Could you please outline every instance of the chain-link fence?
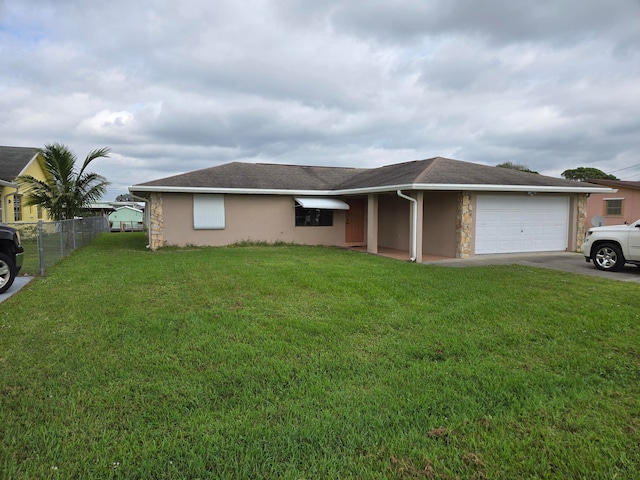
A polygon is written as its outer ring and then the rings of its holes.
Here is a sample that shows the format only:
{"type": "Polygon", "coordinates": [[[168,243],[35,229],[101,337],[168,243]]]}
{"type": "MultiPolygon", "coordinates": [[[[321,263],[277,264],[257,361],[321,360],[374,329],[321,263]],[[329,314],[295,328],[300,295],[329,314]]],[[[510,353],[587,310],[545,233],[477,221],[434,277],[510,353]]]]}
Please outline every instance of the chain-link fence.
{"type": "Polygon", "coordinates": [[[106,217],[100,216],[79,219],[50,222],[40,221],[36,223],[21,222],[7,224],[20,231],[21,239],[25,252],[24,264],[21,273],[27,273],[44,275],[47,269],[75,249],[85,245],[97,237],[101,233],[110,231],[109,221],[106,217]]]}
{"type": "Polygon", "coordinates": [[[111,222],[111,231],[131,232],[134,231],[144,231],[144,225],[142,221],[120,221],[116,222],[111,222]]]}

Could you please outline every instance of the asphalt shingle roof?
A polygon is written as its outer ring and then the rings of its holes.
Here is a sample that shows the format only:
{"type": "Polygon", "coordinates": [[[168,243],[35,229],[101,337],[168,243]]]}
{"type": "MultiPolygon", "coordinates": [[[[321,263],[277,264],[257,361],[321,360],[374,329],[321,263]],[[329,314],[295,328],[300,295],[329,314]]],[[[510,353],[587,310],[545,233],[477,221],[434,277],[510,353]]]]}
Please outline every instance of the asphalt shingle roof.
{"type": "Polygon", "coordinates": [[[359,172],[359,169],[338,167],[322,167],[295,165],[289,165],[235,162],[144,183],[139,185],[146,186],[179,187],[259,189],[309,190],[329,190],[359,172]]]}
{"type": "Polygon", "coordinates": [[[143,183],[135,186],[156,187],[265,189],[298,190],[346,190],[378,187],[420,184],[447,185],[499,185],[544,186],[580,188],[594,188],[591,184],[539,175],[510,169],[483,165],[440,157],[413,161],[369,169],[336,167],[325,167],[236,162],[143,183]]]}
{"type": "Polygon", "coordinates": [[[0,146],[0,180],[9,182],[13,182],[15,179],[35,156],[39,150],[38,148],[22,147],[0,146]]]}
{"type": "Polygon", "coordinates": [[[593,179],[588,181],[591,183],[596,184],[613,188],[628,188],[640,190],[640,181],[629,181],[615,180],[597,179],[593,179]]]}

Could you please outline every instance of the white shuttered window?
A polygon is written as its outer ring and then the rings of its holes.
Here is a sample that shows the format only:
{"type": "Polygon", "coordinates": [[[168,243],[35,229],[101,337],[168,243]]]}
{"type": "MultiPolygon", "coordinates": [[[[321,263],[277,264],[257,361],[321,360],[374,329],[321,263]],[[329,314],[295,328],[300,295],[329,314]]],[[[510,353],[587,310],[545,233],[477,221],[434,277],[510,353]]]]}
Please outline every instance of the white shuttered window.
{"type": "Polygon", "coordinates": [[[225,229],[225,224],[224,195],[220,194],[193,194],[194,229],[225,229]]]}

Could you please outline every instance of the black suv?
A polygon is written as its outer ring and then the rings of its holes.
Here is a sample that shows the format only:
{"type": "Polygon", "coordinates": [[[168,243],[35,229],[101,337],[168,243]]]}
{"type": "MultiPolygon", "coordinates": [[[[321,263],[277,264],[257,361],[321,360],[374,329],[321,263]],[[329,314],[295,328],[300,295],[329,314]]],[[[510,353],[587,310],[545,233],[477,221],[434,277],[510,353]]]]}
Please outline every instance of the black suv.
{"type": "Polygon", "coordinates": [[[0,225],[0,294],[6,292],[12,285],[17,274],[21,269],[23,261],[23,248],[21,244],[19,232],[15,229],[4,225],[0,225]]]}

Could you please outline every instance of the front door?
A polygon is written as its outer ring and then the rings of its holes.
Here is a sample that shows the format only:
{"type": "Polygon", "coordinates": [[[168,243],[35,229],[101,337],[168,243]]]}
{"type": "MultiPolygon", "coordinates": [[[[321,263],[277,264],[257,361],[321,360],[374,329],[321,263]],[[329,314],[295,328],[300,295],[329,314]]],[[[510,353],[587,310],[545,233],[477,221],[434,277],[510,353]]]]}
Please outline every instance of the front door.
{"type": "Polygon", "coordinates": [[[346,200],[350,208],[346,212],[346,231],[345,246],[361,246],[365,245],[364,238],[364,219],[365,205],[363,199],[350,198],[346,200]]]}

